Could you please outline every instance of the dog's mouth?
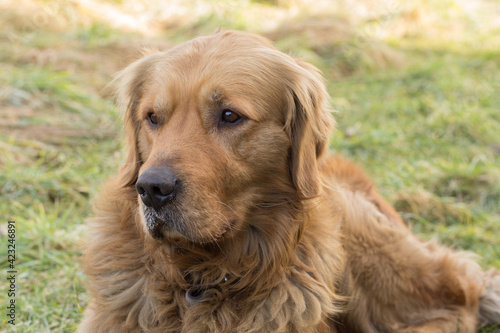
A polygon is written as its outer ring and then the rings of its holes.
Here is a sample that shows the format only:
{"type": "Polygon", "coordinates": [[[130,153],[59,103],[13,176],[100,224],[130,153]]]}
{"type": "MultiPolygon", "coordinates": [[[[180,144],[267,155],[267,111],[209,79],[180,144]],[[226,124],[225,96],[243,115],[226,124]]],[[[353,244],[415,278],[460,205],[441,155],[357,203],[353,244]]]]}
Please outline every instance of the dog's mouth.
{"type": "Polygon", "coordinates": [[[160,212],[145,206],[142,210],[142,215],[146,230],[152,238],[160,241],[170,239],[186,239],[194,243],[205,243],[218,242],[233,235],[235,228],[236,220],[221,221],[217,219],[215,223],[211,223],[211,228],[208,230],[200,231],[201,228],[194,222],[185,221],[179,214],[176,214],[169,210],[161,210],[160,212]]]}

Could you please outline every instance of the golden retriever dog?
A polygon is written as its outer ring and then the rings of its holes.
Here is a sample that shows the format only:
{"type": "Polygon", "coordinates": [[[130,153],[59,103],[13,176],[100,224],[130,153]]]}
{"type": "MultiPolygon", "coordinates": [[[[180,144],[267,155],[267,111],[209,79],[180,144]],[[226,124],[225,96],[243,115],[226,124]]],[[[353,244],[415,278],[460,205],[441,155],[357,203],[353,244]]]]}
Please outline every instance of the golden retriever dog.
{"type": "Polygon", "coordinates": [[[327,153],[329,134],[334,123],[328,105],[328,96],[321,76],[316,68],[279,51],[265,38],[244,32],[220,31],[210,36],[197,38],[165,52],[152,53],[135,62],[118,74],[115,81],[119,103],[125,115],[128,158],[116,177],[110,180],[97,200],[84,261],[91,297],[78,331],[85,332],[402,332],[475,332],[479,326],[500,322],[500,273],[495,270],[484,273],[470,254],[452,251],[433,242],[424,242],[410,232],[396,212],[378,193],[364,172],[352,163],[327,153]]]}

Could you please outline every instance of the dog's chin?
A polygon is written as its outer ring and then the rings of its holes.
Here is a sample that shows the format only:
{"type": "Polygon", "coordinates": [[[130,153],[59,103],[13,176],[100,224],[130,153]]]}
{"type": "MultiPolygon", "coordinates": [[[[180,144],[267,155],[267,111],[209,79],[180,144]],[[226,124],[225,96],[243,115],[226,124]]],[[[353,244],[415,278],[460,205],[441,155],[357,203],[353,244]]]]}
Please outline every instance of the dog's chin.
{"type": "Polygon", "coordinates": [[[154,239],[158,241],[188,241],[191,243],[201,243],[199,244],[215,243],[232,236],[235,223],[235,221],[230,222],[206,233],[206,236],[198,230],[191,228],[196,228],[196,223],[190,223],[177,214],[167,211],[163,211],[158,212],[145,206],[142,210],[142,221],[148,234],[154,239]]]}
{"type": "Polygon", "coordinates": [[[183,226],[184,224],[180,222],[178,217],[163,210],[159,212],[149,207],[144,207],[141,209],[142,221],[146,231],[153,238],[159,241],[170,239],[175,239],[190,238],[188,233],[183,226]]]}

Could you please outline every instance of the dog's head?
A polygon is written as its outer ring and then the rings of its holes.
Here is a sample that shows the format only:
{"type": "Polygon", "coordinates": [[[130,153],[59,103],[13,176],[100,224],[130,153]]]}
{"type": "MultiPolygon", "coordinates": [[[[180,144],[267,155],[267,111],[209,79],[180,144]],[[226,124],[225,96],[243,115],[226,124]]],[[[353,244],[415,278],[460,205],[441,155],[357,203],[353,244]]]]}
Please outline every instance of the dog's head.
{"type": "Polygon", "coordinates": [[[229,238],[250,225],[255,208],[265,206],[272,196],[281,196],[288,190],[301,200],[316,196],[320,188],[320,179],[317,162],[327,147],[328,135],[333,122],[327,107],[327,94],[318,70],[275,49],[268,40],[248,33],[225,31],[210,36],[197,38],[168,51],[153,53],[135,62],[117,75],[119,102],[124,107],[129,154],[121,173],[123,185],[137,188],[139,208],[145,228],[156,239],[182,239],[197,243],[207,243],[229,238]]]}

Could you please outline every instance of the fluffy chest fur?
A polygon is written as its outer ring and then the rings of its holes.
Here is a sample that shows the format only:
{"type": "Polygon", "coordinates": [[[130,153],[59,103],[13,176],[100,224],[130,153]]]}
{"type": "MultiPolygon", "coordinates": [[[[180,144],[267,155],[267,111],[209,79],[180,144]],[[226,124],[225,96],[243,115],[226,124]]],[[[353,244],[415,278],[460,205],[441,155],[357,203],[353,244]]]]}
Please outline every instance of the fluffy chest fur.
{"type": "MultiPolygon", "coordinates": [[[[336,293],[339,277],[338,273],[343,271],[343,251],[339,241],[339,227],[332,222],[339,218],[329,209],[329,218],[315,214],[306,217],[326,220],[329,224],[314,223],[300,232],[300,241],[287,258],[273,258],[276,244],[266,241],[266,235],[260,234],[258,230],[249,231],[244,239],[238,239],[238,249],[246,242],[247,248],[243,251],[232,248],[233,242],[220,245],[228,247],[190,247],[180,243],[167,245],[154,243],[146,246],[145,238],[149,237],[141,227],[136,210],[136,198],[133,194],[125,206],[122,202],[101,207],[93,225],[94,248],[88,249],[86,260],[92,263],[92,270],[87,271],[92,286],[93,302],[89,308],[109,309],[112,313],[94,310],[99,319],[95,321],[92,327],[97,332],[110,327],[119,327],[115,331],[179,332],[315,332],[328,316],[338,311],[341,299],[336,293]],[[186,292],[192,287],[199,287],[203,294],[201,299],[190,305],[186,299],[186,292]],[[231,256],[226,253],[239,251],[239,257],[231,256]]],[[[278,224],[277,219],[283,215],[263,214],[270,223],[278,224]]],[[[107,188],[115,187],[112,181],[107,188]]]]}

